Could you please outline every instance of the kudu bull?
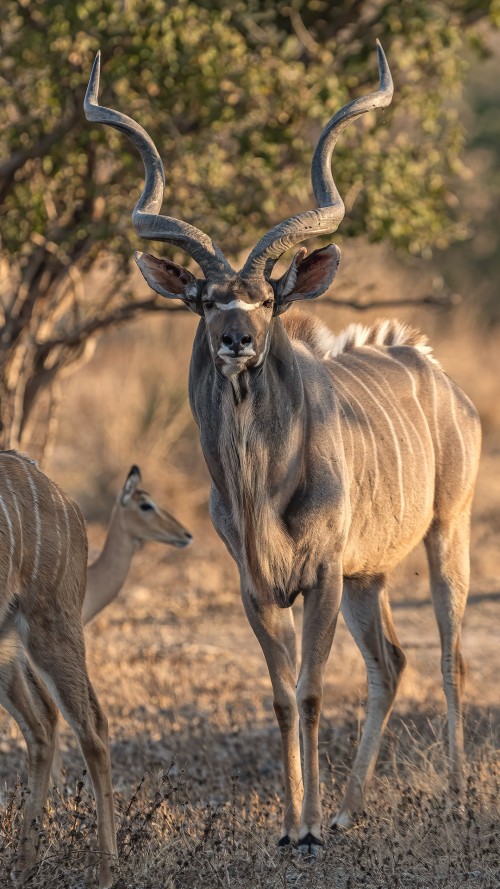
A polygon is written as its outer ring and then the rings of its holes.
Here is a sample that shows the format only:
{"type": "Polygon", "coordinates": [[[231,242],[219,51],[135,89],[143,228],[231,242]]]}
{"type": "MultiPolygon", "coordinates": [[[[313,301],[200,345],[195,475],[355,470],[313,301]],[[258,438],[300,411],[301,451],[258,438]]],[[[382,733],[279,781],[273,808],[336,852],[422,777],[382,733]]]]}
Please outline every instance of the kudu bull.
{"type": "Polygon", "coordinates": [[[282,740],[286,789],[283,844],[294,843],[314,854],[322,843],[318,756],[318,736],[324,672],[340,607],[366,662],[369,694],[366,723],[344,799],[333,824],[346,826],[363,806],[364,788],[373,769],[405,661],[392,621],[386,586],[388,573],[424,538],[429,560],[432,591],[442,642],[442,666],[448,710],[451,785],[459,788],[463,780],[463,742],[461,704],[463,663],[460,652],[460,629],[467,594],[470,509],[480,444],[479,417],[469,400],[440,369],[422,335],[395,322],[384,322],[366,330],[355,324],[337,338],[319,322],[295,311],[281,319],[293,302],[318,297],[331,285],[339,262],[339,249],[334,244],[309,254],[301,247],[283,276],[271,279],[273,266],[286,250],[312,237],[336,231],[345,210],[331,173],[332,151],[343,128],[366,111],[387,106],[394,92],[389,67],[379,44],[380,90],[347,104],[330,121],[319,138],[312,162],[312,181],[318,207],[282,222],[262,237],[239,273],[233,270],[216,244],[204,233],[183,221],[159,215],[164,192],[164,172],[158,153],[148,134],[127,116],[98,105],[99,58],[95,62],[85,102],[87,119],[111,125],[126,134],[140,151],[146,169],[146,184],[131,217],[138,236],[179,246],[202,268],[203,279],[170,261],[138,253],[136,262],[149,285],[164,297],[180,299],[201,317],[192,352],[189,387],[190,399],[212,481],[210,508],[214,525],[238,565],[245,611],[267,659],[282,740]],[[290,605],[300,592],[304,603],[301,667],[297,676],[295,635],[290,605]],[[300,762],[299,722],[303,740],[303,769],[300,762]]]}

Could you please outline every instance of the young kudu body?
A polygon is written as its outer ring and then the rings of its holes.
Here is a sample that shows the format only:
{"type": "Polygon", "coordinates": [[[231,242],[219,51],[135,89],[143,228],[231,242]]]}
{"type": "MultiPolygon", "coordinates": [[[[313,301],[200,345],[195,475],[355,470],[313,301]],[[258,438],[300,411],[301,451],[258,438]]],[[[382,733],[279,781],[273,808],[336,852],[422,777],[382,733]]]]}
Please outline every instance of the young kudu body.
{"type": "Polygon", "coordinates": [[[27,871],[35,862],[38,846],[38,831],[47,794],[55,741],[57,714],[55,700],[77,737],[91,777],[96,797],[99,839],[100,888],[111,886],[111,864],[117,853],[114,819],[107,723],[87,675],[81,615],[87,564],[87,538],[83,519],[77,507],[31,461],[15,452],[0,452],[0,573],[1,579],[0,610],[0,701],[17,722],[26,740],[29,762],[28,791],[25,801],[18,859],[14,874],[22,883],[27,871]]]}
{"type": "Polygon", "coordinates": [[[312,181],[319,207],[282,222],[261,238],[240,272],[234,273],[218,247],[205,234],[182,221],[159,215],[163,196],[163,168],[157,151],[147,133],[125,115],[97,105],[99,62],[95,63],[85,103],[87,118],[112,125],[129,136],[141,153],[146,169],[146,185],[131,218],[139,236],[181,246],[203,268],[203,280],[167,260],[139,254],[137,262],[150,287],[168,298],[179,298],[202,318],[195,337],[190,370],[190,399],[212,481],[210,509],[215,526],[239,567],[244,607],[267,660],[282,739],[286,792],[283,844],[295,841],[313,853],[321,843],[318,748],[323,678],[340,606],[367,665],[369,697],[365,728],[344,799],[333,824],[346,826],[363,805],[365,783],[372,772],[405,660],[394,630],[386,589],[386,577],[419,540],[425,540],[429,558],[432,590],[442,641],[442,666],[448,709],[451,783],[459,787],[463,778],[460,629],[468,586],[469,513],[479,453],[479,424],[475,408],[433,359],[424,337],[392,321],[365,330],[355,325],[336,338],[316,320],[293,312],[281,319],[294,300],[314,298],[324,292],[334,278],[340,255],[334,244],[310,254],[302,247],[281,279],[270,279],[277,258],[305,239],[335,231],[345,211],[331,174],[331,155],[339,134],[349,122],[366,111],[388,105],[392,97],[392,80],[383,52],[379,46],[380,90],[339,110],[322,133],[312,161],[312,181]],[[304,598],[302,657],[298,673],[291,605],[299,592],[304,598]],[[300,762],[299,723],[303,740],[303,769],[300,762]]]}

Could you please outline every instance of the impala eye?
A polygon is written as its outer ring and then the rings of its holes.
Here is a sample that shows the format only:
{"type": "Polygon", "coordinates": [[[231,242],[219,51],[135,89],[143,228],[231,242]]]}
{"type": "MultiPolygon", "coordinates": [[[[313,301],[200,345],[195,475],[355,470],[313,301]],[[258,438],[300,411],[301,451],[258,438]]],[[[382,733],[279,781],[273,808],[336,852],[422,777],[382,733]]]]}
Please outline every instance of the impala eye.
{"type": "Polygon", "coordinates": [[[269,299],[265,301],[264,300],[263,306],[266,308],[273,308],[274,304],[274,300],[273,299],[269,299]]]}
{"type": "Polygon", "coordinates": [[[144,502],[140,504],[140,510],[144,511],[153,510],[154,507],[149,503],[145,502],[144,502]]]}

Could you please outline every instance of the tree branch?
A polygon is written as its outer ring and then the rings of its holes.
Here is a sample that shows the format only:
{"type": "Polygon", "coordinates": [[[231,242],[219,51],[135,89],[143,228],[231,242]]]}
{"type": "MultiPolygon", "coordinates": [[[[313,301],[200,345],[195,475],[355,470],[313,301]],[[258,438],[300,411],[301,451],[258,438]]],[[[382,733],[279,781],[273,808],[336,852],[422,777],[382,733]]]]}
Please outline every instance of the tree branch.
{"type": "MultiPolygon", "coordinates": [[[[38,346],[37,364],[43,363],[51,351],[57,348],[62,347],[77,349],[90,337],[96,333],[125,322],[143,313],[188,312],[187,306],[180,302],[160,301],[153,297],[152,299],[126,303],[108,314],[95,318],[63,336],[46,341],[38,346]]],[[[336,307],[347,307],[359,311],[365,311],[376,308],[411,306],[427,305],[442,309],[450,309],[460,304],[462,300],[460,294],[429,294],[419,298],[370,299],[365,301],[353,299],[344,299],[326,296],[321,300],[321,304],[326,304],[336,307]]]]}
{"type": "Polygon", "coordinates": [[[0,180],[4,180],[11,181],[15,172],[24,166],[28,160],[41,157],[47,154],[51,147],[71,130],[81,116],[80,108],[75,106],[69,115],[60,122],[52,132],[48,133],[37,142],[29,148],[12,154],[10,158],[2,164],[0,164],[0,180]]]}
{"type": "Polygon", "coordinates": [[[106,315],[96,317],[65,335],[45,342],[38,345],[38,354],[37,361],[44,360],[53,349],[61,347],[78,348],[90,337],[96,333],[129,320],[142,313],[155,312],[189,311],[183,304],[171,303],[167,301],[162,302],[152,299],[127,303],[106,315]]]}
{"type": "Polygon", "coordinates": [[[321,299],[321,303],[331,305],[335,307],[346,307],[351,308],[357,311],[365,311],[377,308],[396,307],[427,305],[446,310],[456,307],[462,302],[462,298],[460,294],[452,293],[445,293],[441,294],[428,294],[418,298],[405,297],[389,299],[382,298],[366,300],[344,299],[326,296],[321,299]]]}

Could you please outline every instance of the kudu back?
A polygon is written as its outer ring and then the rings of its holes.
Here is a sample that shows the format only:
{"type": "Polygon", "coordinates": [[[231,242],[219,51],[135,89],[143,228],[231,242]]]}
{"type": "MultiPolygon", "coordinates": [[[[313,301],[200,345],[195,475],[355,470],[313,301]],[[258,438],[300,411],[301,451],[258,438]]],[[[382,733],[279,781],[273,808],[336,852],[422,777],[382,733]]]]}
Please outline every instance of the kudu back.
{"type": "Polygon", "coordinates": [[[281,222],[261,238],[238,273],[233,270],[219,247],[204,233],[185,222],[160,215],[165,179],[159,154],[147,133],[127,116],[98,105],[99,58],[95,63],[85,102],[87,119],[114,126],[127,135],[139,150],[146,168],[146,184],[131,217],[139,237],[171,243],[187,252],[202,268],[202,278],[170,261],[138,253],[136,262],[149,285],[164,297],[180,299],[201,318],[193,346],[189,382],[190,400],[212,482],[210,509],[214,525],[238,565],[245,611],[262,647],[268,665],[282,739],[286,795],[282,844],[294,842],[313,855],[322,844],[318,754],[318,735],[324,673],[340,606],[366,662],[369,692],[366,724],[343,801],[333,824],[346,827],[363,805],[365,786],[374,766],[405,661],[393,624],[385,585],[391,571],[422,538],[428,551],[432,591],[442,642],[442,667],[448,710],[451,789],[459,790],[463,781],[463,737],[461,707],[463,664],[460,652],[460,629],[468,589],[470,508],[480,449],[479,418],[470,401],[442,371],[423,335],[397,322],[381,322],[367,329],[355,324],[336,337],[319,321],[290,308],[294,302],[318,297],[332,284],[341,254],[334,244],[310,253],[302,246],[282,277],[272,278],[274,265],[285,251],[305,240],[336,231],[345,210],[331,173],[331,155],[341,131],[362,113],[389,105],[394,92],[389,67],[379,44],[380,90],[350,102],[333,117],[320,136],[312,161],[312,182],[318,207],[281,222]],[[291,604],[300,592],[304,603],[302,654],[299,671],[291,604]],[[300,759],[299,725],[303,740],[303,766],[300,759]]]}

